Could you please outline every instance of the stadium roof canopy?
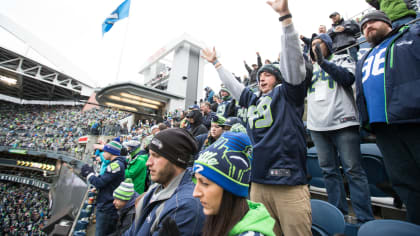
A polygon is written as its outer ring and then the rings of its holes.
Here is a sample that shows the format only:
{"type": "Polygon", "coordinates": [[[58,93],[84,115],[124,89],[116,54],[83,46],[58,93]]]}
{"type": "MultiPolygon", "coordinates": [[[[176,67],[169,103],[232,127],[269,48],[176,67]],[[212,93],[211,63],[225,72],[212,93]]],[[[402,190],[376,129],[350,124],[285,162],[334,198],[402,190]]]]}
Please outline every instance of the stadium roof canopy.
{"type": "Polygon", "coordinates": [[[59,65],[59,67],[48,66],[34,59],[24,56],[13,50],[8,49],[7,44],[0,48],[0,99],[15,102],[41,101],[74,101],[80,99],[85,99],[93,93],[93,87],[89,81],[88,76],[79,70],[68,60],[47,44],[38,38],[30,32],[14,22],[6,16],[0,15],[0,27],[14,36],[15,40],[20,40],[29,49],[33,50],[55,66],[59,65]],[[77,80],[69,75],[70,72],[78,78],[77,80]]]}
{"type": "Polygon", "coordinates": [[[117,108],[123,110],[131,112],[154,116],[159,114],[164,109],[171,99],[182,100],[186,98],[157,89],[156,89],[131,82],[126,82],[108,86],[101,89],[96,95],[96,99],[99,104],[117,108]]]}
{"type": "Polygon", "coordinates": [[[82,89],[89,89],[90,87],[72,78],[49,67],[43,65],[38,62],[27,58],[1,47],[0,48],[0,94],[16,98],[27,100],[55,101],[58,100],[72,100],[88,97],[82,95],[82,89]]]}

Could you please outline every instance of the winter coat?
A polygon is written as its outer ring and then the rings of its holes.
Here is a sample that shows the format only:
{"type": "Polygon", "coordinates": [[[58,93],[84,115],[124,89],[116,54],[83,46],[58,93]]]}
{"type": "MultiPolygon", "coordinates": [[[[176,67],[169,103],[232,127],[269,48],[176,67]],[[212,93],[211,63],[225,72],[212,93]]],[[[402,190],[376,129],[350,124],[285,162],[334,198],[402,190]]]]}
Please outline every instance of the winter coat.
{"type": "Polygon", "coordinates": [[[186,169],[186,171],[174,178],[168,186],[162,189],[161,184],[156,184],[151,187],[138,204],[135,221],[128,231],[125,232],[124,236],[143,236],[152,235],[156,236],[161,228],[163,220],[167,217],[171,217],[177,225],[181,235],[195,236],[201,235],[201,231],[204,223],[204,216],[202,206],[198,198],[193,197],[193,193],[195,185],[192,181],[193,172],[186,169]],[[155,191],[159,191],[156,195],[155,191]]]}
{"type": "Polygon", "coordinates": [[[415,3],[412,2],[414,1],[400,0],[366,0],[367,3],[378,10],[382,11],[389,17],[391,21],[394,21],[404,17],[411,16],[416,17],[416,12],[415,3]]]}
{"type": "Polygon", "coordinates": [[[334,24],[332,24],[332,28],[330,28],[327,32],[333,41],[333,52],[342,49],[351,45],[357,43],[357,35],[360,34],[360,28],[358,24],[353,20],[347,20],[341,19],[338,23],[334,24]],[[338,26],[342,26],[344,27],[344,31],[340,32],[334,32],[334,29],[338,26]]]}
{"type": "Polygon", "coordinates": [[[245,215],[231,230],[228,235],[231,236],[237,235],[238,236],[243,236],[250,235],[259,236],[263,235],[268,236],[274,236],[273,227],[274,229],[275,220],[271,217],[269,213],[265,207],[262,203],[257,203],[250,201],[246,201],[248,202],[249,210],[245,215]]]}
{"type": "Polygon", "coordinates": [[[136,193],[135,192],[131,198],[122,209],[118,210],[118,215],[119,217],[117,223],[116,232],[115,232],[109,236],[119,236],[121,235],[130,228],[135,218],[135,203],[136,199],[140,196],[136,193]]]}
{"type": "Polygon", "coordinates": [[[110,214],[117,214],[117,211],[113,204],[113,199],[114,201],[113,194],[114,190],[119,186],[122,181],[124,181],[124,174],[126,166],[126,162],[125,157],[120,156],[111,161],[103,175],[95,176],[94,174],[90,174],[86,177],[90,184],[94,185],[98,191],[97,198],[96,203],[97,201],[97,209],[103,212],[106,212],[110,214]]]}
{"type": "Polygon", "coordinates": [[[148,159],[148,154],[147,152],[143,150],[137,155],[129,162],[125,171],[125,177],[127,178],[131,178],[133,181],[135,191],[139,194],[142,194],[145,190],[145,183],[146,179],[147,171],[146,163],[148,159]]]}
{"type": "MultiPolygon", "coordinates": [[[[420,88],[420,31],[420,24],[413,24],[415,25],[397,28],[387,35],[387,38],[396,35],[386,49],[385,55],[384,68],[385,107],[386,124],[416,123],[420,123],[420,98],[419,94],[420,88]]],[[[361,124],[366,128],[369,123],[369,117],[363,87],[362,78],[363,80],[362,72],[365,61],[370,52],[367,52],[364,56],[357,64],[356,71],[356,102],[358,107],[361,124]]]]}

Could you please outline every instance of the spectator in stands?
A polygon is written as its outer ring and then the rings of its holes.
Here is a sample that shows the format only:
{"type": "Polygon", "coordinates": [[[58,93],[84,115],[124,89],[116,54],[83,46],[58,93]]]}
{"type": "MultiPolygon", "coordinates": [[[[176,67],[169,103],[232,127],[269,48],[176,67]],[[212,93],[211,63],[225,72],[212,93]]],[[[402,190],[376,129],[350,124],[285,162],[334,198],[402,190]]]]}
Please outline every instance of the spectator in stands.
{"type": "MultiPolygon", "coordinates": [[[[311,47],[311,38],[308,38],[302,35],[300,35],[300,39],[304,42],[304,48],[303,50],[306,55],[309,51],[311,47]]],[[[328,33],[326,31],[326,26],[324,25],[320,25],[318,29],[318,34],[328,33]]],[[[315,34],[313,34],[312,37],[315,37],[315,34]]]]}
{"type": "Polygon", "coordinates": [[[231,93],[227,88],[222,87],[220,91],[220,95],[222,100],[222,102],[218,105],[217,114],[218,115],[225,117],[225,118],[233,116],[236,116],[237,111],[236,104],[236,100],[232,98],[231,93]]]}
{"type": "Polygon", "coordinates": [[[113,204],[114,199],[113,194],[114,191],[124,179],[126,163],[125,157],[120,156],[120,152],[122,147],[120,143],[115,141],[112,141],[105,145],[103,150],[105,159],[109,160],[111,161],[103,175],[96,176],[93,167],[87,164],[82,167],[81,174],[84,177],[99,191],[97,197],[96,220],[96,230],[95,235],[99,236],[111,234],[116,230],[116,225],[118,218],[117,210],[113,204]]]}
{"type": "Polygon", "coordinates": [[[225,132],[221,137],[219,141],[215,142],[204,151],[200,153],[199,157],[194,163],[193,169],[197,179],[197,183],[194,190],[193,196],[200,199],[206,219],[203,229],[203,236],[218,235],[269,235],[274,236],[273,228],[275,221],[270,215],[263,204],[247,201],[251,176],[252,146],[248,136],[242,133],[225,132]]]}
{"type": "Polygon", "coordinates": [[[169,127],[164,123],[159,123],[158,126],[159,131],[161,131],[166,129],[169,127]]]}
{"type": "Polygon", "coordinates": [[[248,119],[247,130],[253,145],[253,155],[251,181],[251,200],[263,203],[276,221],[274,228],[276,235],[303,235],[311,235],[311,213],[310,198],[306,175],[306,144],[302,113],[306,91],[306,87],[304,81],[306,73],[305,68],[305,62],[300,48],[298,35],[293,26],[287,0],[278,0],[268,3],[280,16],[283,34],[281,41],[281,50],[280,71],[276,65],[266,65],[260,68],[257,75],[260,94],[255,94],[248,88],[237,82],[218,60],[215,50],[203,50],[203,57],[214,65],[223,83],[231,90],[234,97],[239,98],[239,105],[247,107],[250,115],[248,119]],[[282,80],[284,81],[281,86],[276,86],[282,80]]]}
{"type": "Polygon", "coordinates": [[[198,136],[196,136],[197,144],[198,142],[198,151],[199,149],[201,151],[205,149],[213,143],[220,137],[223,132],[223,125],[225,122],[225,118],[222,116],[214,116],[212,119],[211,124],[211,128],[208,134],[202,134],[198,136]]]}
{"type": "Polygon", "coordinates": [[[209,102],[211,104],[215,101],[213,100],[214,92],[209,86],[208,86],[206,86],[204,90],[205,90],[206,94],[205,95],[205,101],[209,102]]]}
{"type": "Polygon", "coordinates": [[[333,50],[335,54],[343,54],[348,53],[357,63],[357,53],[359,49],[359,46],[349,47],[350,46],[357,43],[357,38],[360,33],[360,29],[358,24],[353,20],[344,20],[338,12],[333,12],[329,17],[333,22],[332,26],[328,31],[329,36],[333,39],[333,50]],[[345,48],[349,49],[344,50],[345,48]]]}
{"type": "Polygon", "coordinates": [[[115,207],[118,211],[118,220],[116,226],[116,231],[110,235],[115,236],[119,236],[121,235],[130,228],[135,218],[135,212],[136,214],[135,206],[135,202],[139,194],[134,191],[134,186],[131,179],[127,178],[114,190],[113,195],[114,199],[113,203],[115,207]]]}
{"type": "Polygon", "coordinates": [[[100,120],[96,122],[92,125],[91,130],[91,134],[94,135],[99,135],[100,133],[100,131],[102,127],[102,120],[100,120]]]}
{"type": "Polygon", "coordinates": [[[250,80],[248,75],[245,74],[243,77],[242,83],[246,86],[248,86],[250,84],[250,80]]]}
{"type": "Polygon", "coordinates": [[[222,101],[221,100],[219,96],[218,95],[214,95],[213,97],[214,103],[211,104],[211,108],[213,112],[217,112],[218,106],[222,101]]]}
{"type": "Polygon", "coordinates": [[[416,224],[420,224],[420,186],[418,182],[420,178],[420,144],[419,140],[420,126],[420,98],[417,94],[420,89],[420,57],[420,24],[415,24],[405,28],[392,30],[391,20],[381,11],[375,11],[365,15],[362,19],[361,26],[364,35],[373,48],[357,63],[356,72],[357,102],[361,125],[366,128],[370,128],[376,135],[376,142],[383,155],[385,165],[391,181],[394,188],[407,208],[407,220],[416,224]]]}
{"type": "Polygon", "coordinates": [[[260,56],[259,52],[256,52],[257,56],[257,63],[259,64],[252,64],[252,69],[249,67],[245,60],[244,59],[244,63],[245,67],[249,74],[250,82],[249,80],[249,85],[255,84],[257,81],[256,75],[258,70],[262,65],[261,57],[260,56]]]}
{"type": "Polygon", "coordinates": [[[325,25],[320,25],[318,29],[318,34],[328,33],[327,32],[327,30],[325,25]]]}
{"type": "Polygon", "coordinates": [[[384,12],[389,18],[392,22],[392,28],[396,28],[415,19],[417,17],[416,8],[416,1],[398,0],[387,0],[389,1],[381,0],[366,0],[367,3],[376,9],[384,12]]]}
{"type": "Polygon", "coordinates": [[[227,118],[223,124],[223,129],[226,131],[230,131],[230,129],[231,129],[233,125],[238,124],[242,124],[242,120],[240,118],[236,117],[231,117],[227,118]]]}
{"type": "Polygon", "coordinates": [[[160,132],[159,127],[160,126],[154,125],[150,128],[151,132],[149,136],[148,134],[142,141],[141,147],[143,150],[147,148],[147,147],[150,143],[150,142],[157,133],[160,132]]]}
{"type": "Polygon", "coordinates": [[[348,209],[345,191],[340,166],[341,165],[348,180],[350,191],[350,197],[353,209],[360,224],[374,219],[371,207],[369,186],[366,174],[362,166],[361,159],[358,116],[352,88],[354,81],[355,62],[348,54],[332,55],[332,39],[326,34],[321,34],[313,38],[312,42],[311,59],[317,63],[308,91],[308,105],[307,126],[309,130],[317,151],[319,164],[322,170],[328,195],[328,201],[342,211],[344,215],[348,215],[348,209]]]}
{"type": "Polygon", "coordinates": [[[202,116],[200,111],[196,110],[192,110],[186,115],[189,125],[189,126],[187,129],[194,137],[208,132],[207,128],[202,123],[202,116]]]}
{"type": "Polygon", "coordinates": [[[190,159],[197,151],[197,145],[195,139],[190,133],[183,129],[177,128],[171,128],[160,132],[154,137],[150,145],[149,158],[146,164],[150,171],[151,180],[157,184],[152,188],[149,189],[137,205],[135,222],[124,235],[157,235],[160,230],[163,230],[163,223],[165,219],[169,219],[175,222],[182,236],[183,235],[200,235],[204,221],[204,217],[199,200],[193,197],[194,184],[192,181],[192,174],[189,170],[185,170],[190,159]]]}
{"type": "Polygon", "coordinates": [[[145,186],[147,175],[147,169],[146,164],[148,157],[148,148],[144,149],[139,142],[135,140],[131,140],[127,145],[129,149],[129,160],[127,166],[125,170],[125,178],[131,178],[133,181],[135,190],[138,194],[142,194],[145,190],[145,186]]]}
{"type": "Polygon", "coordinates": [[[202,113],[203,117],[202,118],[202,123],[207,127],[205,128],[210,129],[211,123],[213,117],[216,116],[216,113],[211,110],[211,104],[208,102],[204,102],[203,104],[202,102],[200,109],[202,113]]]}

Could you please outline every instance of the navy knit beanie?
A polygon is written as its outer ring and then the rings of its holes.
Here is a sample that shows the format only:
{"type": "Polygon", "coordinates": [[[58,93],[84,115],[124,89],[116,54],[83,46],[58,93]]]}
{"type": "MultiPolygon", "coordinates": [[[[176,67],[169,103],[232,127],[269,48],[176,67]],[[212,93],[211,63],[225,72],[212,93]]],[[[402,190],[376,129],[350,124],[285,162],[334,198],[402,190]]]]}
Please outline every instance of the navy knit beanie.
{"type": "Polygon", "coordinates": [[[194,163],[193,170],[195,173],[199,173],[221,187],[225,190],[237,196],[244,197],[248,196],[249,185],[251,174],[252,150],[252,146],[249,137],[243,133],[225,132],[217,141],[201,152],[198,158],[194,163]]]}

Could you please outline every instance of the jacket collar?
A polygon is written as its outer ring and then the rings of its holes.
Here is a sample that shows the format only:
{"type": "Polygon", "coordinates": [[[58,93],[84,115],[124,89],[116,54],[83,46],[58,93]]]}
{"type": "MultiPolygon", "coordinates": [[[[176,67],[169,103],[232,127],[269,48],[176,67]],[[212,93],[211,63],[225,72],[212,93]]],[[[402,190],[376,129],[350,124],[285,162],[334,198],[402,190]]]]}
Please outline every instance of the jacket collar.
{"type": "Polygon", "coordinates": [[[174,193],[180,184],[186,172],[185,169],[183,172],[174,178],[166,188],[162,188],[164,187],[160,184],[156,187],[152,195],[150,202],[165,200],[169,199],[174,193]]]}

